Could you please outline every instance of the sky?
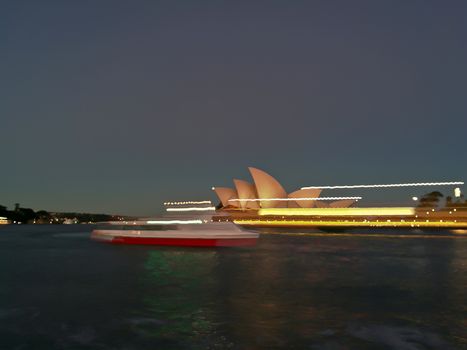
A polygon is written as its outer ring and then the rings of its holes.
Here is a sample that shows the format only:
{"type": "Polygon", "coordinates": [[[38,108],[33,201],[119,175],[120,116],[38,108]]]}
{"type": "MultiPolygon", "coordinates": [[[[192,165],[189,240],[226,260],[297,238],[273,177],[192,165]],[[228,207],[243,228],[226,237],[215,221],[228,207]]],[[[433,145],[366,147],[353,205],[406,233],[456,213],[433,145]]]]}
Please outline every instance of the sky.
{"type": "MultiPolygon", "coordinates": [[[[273,174],[289,192],[301,186],[467,180],[467,20],[467,1],[358,1],[335,0],[311,1],[104,1],[5,1],[0,2],[0,204],[13,208],[14,202],[38,210],[150,215],[161,211],[163,201],[215,199],[211,186],[231,186],[233,178],[251,180],[246,167],[254,166],[273,174]]],[[[370,203],[381,200],[399,202],[432,189],[404,189],[387,191],[326,192],[322,195],[364,195],[370,203]]]]}

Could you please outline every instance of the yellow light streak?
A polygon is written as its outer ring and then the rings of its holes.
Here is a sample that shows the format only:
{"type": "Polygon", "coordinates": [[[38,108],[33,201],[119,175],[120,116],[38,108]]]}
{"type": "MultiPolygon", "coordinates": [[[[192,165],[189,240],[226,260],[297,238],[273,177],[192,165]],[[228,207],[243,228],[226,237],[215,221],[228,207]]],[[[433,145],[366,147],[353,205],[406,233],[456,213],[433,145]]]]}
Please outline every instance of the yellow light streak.
{"type": "Polygon", "coordinates": [[[436,182],[414,183],[388,184],[384,184],[362,185],[349,185],[327,186],[310,186],[302,187],[301,189],[344,189],[367,188],[383,188],[402,187],[425,186],[434,186],[457,185],[462,185],[465,183],[460,181],[456,181],[454,182],[436,182]]]}
{"type": "Polygon", "coordinates": [[[467,229],[455,229],[457,230],[453,230],[450,232],[457,234],[467,234],[467,229]]]}
{"type": "Polygon", "coordinates": [[[414,228],[421,227],[452,228],[467,228],[467,222],[446,221],[440,222],[410,221],[393,222],[381,221],[355,221],[351,222],[347,221],[339,221],[299,220],[259,220],[235,219],[233,223],[245,226],[290,227],[358,227],[403,227],[405,228],[410,227],[414,228]]]}
{"type": "Polygon", "coordinates": [[[262,216],[270,215],[268,216],[410,216],[415,214],[415,208],[411,207],[373,207],[371,208],[270,208],[260,209],[258,213],[262,216]]]}
{"type": "Polygon", "coordinates": [[[192,207],[174,208],[166,208],[166,211],[169,212],[179,212],[198,211],[212,211],[216,209],[216,208],[212,206],[210,207],[192,207]]]}

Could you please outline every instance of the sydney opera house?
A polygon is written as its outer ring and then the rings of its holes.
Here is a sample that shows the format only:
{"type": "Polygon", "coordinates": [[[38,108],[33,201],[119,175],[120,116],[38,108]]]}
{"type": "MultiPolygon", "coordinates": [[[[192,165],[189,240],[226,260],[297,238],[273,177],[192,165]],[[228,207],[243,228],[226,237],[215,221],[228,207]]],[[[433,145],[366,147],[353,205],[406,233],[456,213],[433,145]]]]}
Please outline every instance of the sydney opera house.
{"type": "Polygon", "coordinates": [[[216,211],[212,217],[213,221],[230,221],[247,228],[308,228],[332,231],[340,229],[363,228],[441,229],[460,229],[467,234],[467,210],[454,207],[430,207],[409,205],[400,207],[388,205],[375,207],[357,206],[356,202],[363,197],[325,197],[320,195],[323,189],[372,188],[382,188],[453,185],[463,184],[463,182],[444,182],[393,184],[326,186],[319,186],[303,187],[288,194],[276,179],[264,171],[256,168],[248,168],[252,178],[252,182],[237,179],[233,180],[233,187],[212,187],[219,200],[219,206],[213,207],[211,201],[168,202],[163,204],[170,206],[166,211],[216,211]],[[204,205],[201,207],[193,207],[193,205],[204,205]]]}
{"type": "Polygon", "coordinates": [[[253,181],[249,182],[237,179],[233,180],[234,187],[212,187],[221,203],[216,208],[218,213],[230,214],[226,217],[219,215],[218,220],[230,220],[244,227],[317,228],[323,230],[329,229],[333,230],[341,228],[415,228],[438,228],[467,229],[467,211],[454,208],[430,208],[409,206],[403,207],[386,206],[382,207],[363,207],[354,205],[362,197],[320,197],[322,189],[343,188],[372,188],[409,186],[450,185],[454,183],[421,183],[374,185],[304,187],[288,194],[283,187],[274,177],[259,169],[249,167],[249,171],[253,181]]]}
{"type": "Polygon", "coordinates": [[[330,201],[319,197],[321,193],[322,189],[300,189],[288,194],[280,183],[273,177],[267,173],[257,168],[249,167],[249,171],[253,180],[253,184],[244,180],[233,179],[234,188],[222,187],[212,187],[219,199],[223,210],[239,210],[243,211],[256,210],[264,208],[344,208],[352,206],[357,199],[349,199],[330,201]]]}

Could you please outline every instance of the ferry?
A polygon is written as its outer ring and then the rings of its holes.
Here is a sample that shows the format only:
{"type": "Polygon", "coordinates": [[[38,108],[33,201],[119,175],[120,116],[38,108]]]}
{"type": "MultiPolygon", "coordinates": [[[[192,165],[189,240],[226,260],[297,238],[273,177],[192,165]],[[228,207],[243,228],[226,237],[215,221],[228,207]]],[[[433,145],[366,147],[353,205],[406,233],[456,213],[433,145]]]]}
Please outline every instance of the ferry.
{"type": "Polygon", "coordinates": [[[248,246],[255,245],[260,233],[244,231],[232,222],[223,222],[213,221],[211,216],[181,217],[177,216],[175,217],[165,217],[157,219],[148,219],[132,221],[114,221],[99,224],[96,229],[92,232],[91,237],[93,240],[117,244],[153,245],[166,246],[213,247],[225,247],[248,246]]]}

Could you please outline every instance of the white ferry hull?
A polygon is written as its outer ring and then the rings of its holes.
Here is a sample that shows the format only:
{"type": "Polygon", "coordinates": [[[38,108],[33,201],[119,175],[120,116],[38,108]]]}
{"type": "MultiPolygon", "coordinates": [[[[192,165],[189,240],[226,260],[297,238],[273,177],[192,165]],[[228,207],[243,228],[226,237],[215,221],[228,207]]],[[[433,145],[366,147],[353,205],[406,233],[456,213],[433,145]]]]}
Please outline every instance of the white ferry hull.
{"type": "Polygon", "coordinates": [[[91,237],[92,239],[109,243],[120,244],[154,245],[169,246],[213,247],[224,247],[247,246],[255,245],[258,238],[259,234],[251,232],[235,232],[229,233],[221,231],[218,232],[214,231],[202,232],[198,231],[190,232],[179,231],[171,232],[158,231],[120,230],[100,230],[98,229],[93,231],[91,237]]]}

